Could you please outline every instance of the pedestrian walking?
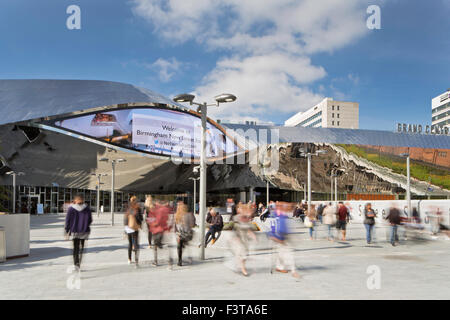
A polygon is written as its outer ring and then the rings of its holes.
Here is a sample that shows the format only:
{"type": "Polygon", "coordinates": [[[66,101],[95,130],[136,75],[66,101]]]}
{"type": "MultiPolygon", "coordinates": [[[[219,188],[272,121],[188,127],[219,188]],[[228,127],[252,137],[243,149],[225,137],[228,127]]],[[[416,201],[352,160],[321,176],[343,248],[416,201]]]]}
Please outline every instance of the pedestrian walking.
{"type": "Polygon", "coordinates": [[[317,213],[314,204],[311,204],[310,209],[306,212],[306,216],[304,221],[304,225],[309,229],[310,240],[314,240],[313,239],[314,228],[316,223],[317,217],[317,213]]]}
{"type": "Polygon", "coordinates": [[[396,242],[398,239],[398,227],[401,223],[401,214],[399,209],[394,205],[392,205],[389,210],[389,212],[386,218],[390,225],[390,242],[392,246],[396,246],[396,242]]]}
{"type": "Polygon", "coordinates": [[[139,259],[139,230],[141,227],[143,220],[141,208],[135,196],[130,197],[129,207],[124,215],[124,221],[125,231],[127,235],[128,241],[128,264],[132,264],[132,254],[134,251],[135,259],[135,266],[138,267],[139,259]]]}
{"type": "MultiPolygon", "coordinates": [[[[150,226],[154,243],[153,247],[154,249],[154,258],[153,265],[156,266],[158,265],[158,249],[163,249],[163,242],[167,239],[164,239],[170,231],[169,215],[173,214],[172,213],[171,208],[167,202],[161,202],[156,204],[154,208],[151,212],[147,222],[150,226]]],[[[171,266],[173,262],[172,259],[170,249],[169,250],[169,266],[171,266]]]]}
{"type": "MultiPolygon", "coordinates": [[[[193,231],[192,229],[195,225],[195,218],[192,212],[188,212],[187,206],[182,202],[178,204],[176,213],[175,214],[175,231],[177,238],[178,266],[182,266],[182,258],[183,250],[193,238],[193,231]]],[[[192,262],[192,258],[190,256],[188,261],[192,262]]]]}
{"type": "Polygon", "coordinates": [[[320,203],[318,206],[316,211],[317,211],[317,219],[322,225],[323,221],[323,213],[325,206],[325,204],[324,203],[320,203]]]}
{"type": "Polygon", "coordinates": [[[332,203],[333,202],[329,202],[326,206],[323,211],[323,221],[325,225],[326,225],[328,230],[328,234],[327,239],[330,241],[334,241],[333,236],[332,229],[336,224],[336,220],[337,211],[335,207],[332,203]]]}
{"type": "Polygon", "coordinates": [[[253,212],[253,208],[249,205],[242,205],[244,204],[238,206],[237,210],[237,214],[233,220],[233,231],[232,235],[230,239],[230,247],[233,255],[235,259],[235,266],[239,267],[243,276],[249,276],[246,266],[246,262],[248,257],[249,251],[249,241],[251,237],[256,242],[256,235],[252,231],[252,223],[251,223],[253,212]]]}
{"type": "Polygon", "coordinates": [[[341,239],[342,241],[346,241],[346,228],[347,224],[349,221],[349,211],[347,207],[345,206],[343,202],[339,202],[338,211],[338,218],[337,223],[336,225],[337,229],[341,231],[342,238],[341,239]]]}
{"type": "Polygon", "coordinates": [[[72,238],[73,244],[73,259],[75,270],[80,271],[82,257],[86,242],[90,234],[90,226],[92,222],[92,214],[89,206],[85,203],[83,194],[79,194],[74,197],[73,202],[68,209],[65,221],[65,235],[66,239],[72,238]]]}
{"type": "Polygon", "coordinates": [[[371,244],[373,231],[375,224],[375,220],[376,214],[372,207],[371,203],[367,203],[365,206],[364,213],[365,217],[364,221],[364,225],[366,229],[366,236],[367,244],[371,244]]]}
{"type": "MultiPolygon", "coordinates": [[[[288,240],[288,236],[289,232],[287,223],[288,219],[287,212],[291,212],[292,208],[291,204],[283,202],[279,202],[275,211],[271,214],[271,227],[268,236],[272,242],[276,252],[276,272],[285,273],[291,272],[293,277],[300,278],[299,274],[297,273],[293,253],[293,251],[289,245],[288,240]]],[[[271,266],[271,272],[272,270],[272,264],[271,266]]]]}
{"type": "MultiPolygon", "coordinates": [[[[153,200],[151,195],[148,195],[145,200],[144,206],[145,216],[146,221],[148,221],[148,220],[150,213],[154,208],[153,200]]],[[[152,232],[151,232],[149,224],[147,222],[148,238],[148,242],[149,248],[150,250],[153,246],[152,245],[152,232]]]]}

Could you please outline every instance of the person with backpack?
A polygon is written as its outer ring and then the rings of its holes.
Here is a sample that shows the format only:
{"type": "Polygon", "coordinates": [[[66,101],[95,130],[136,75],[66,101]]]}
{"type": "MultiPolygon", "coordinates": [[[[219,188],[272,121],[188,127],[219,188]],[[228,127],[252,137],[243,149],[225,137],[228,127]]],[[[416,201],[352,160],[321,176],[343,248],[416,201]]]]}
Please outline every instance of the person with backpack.
{"type": "MultiPolygon", "coordinates": [[[[271,225],[270,230],[268,233],[268,237],[272,242],[277,253],[276,260],[276,271],[282,273],[287,273],[291,271],[293,277],[298,278],[300,277],[296,270],[295,262],[292,250],[289,246],[287,239],[289,232],[287,223],[288,219],[287,212],[290,212],[290,203],[279,202],[271,215],[271,225]]],[[[271,266],[271,273],[272,271],[272,264],[271,266]]]]}
{"type": "Polygon", "coordinates": [[[205,236],[205,248],[211,240],[213,245],[216,241],[216,233],[219,233],[219,237],[223,227],[223,219],[221,215],[214,208],[210,208],[206,221],[206,222],[210,224],[209,230],[208,231],[205,236]]]}
{"type": "Polygon", "coordinates": [[[373,231],[375,224],[375,219],[376,215],[375,211],[372,208],[371,203],[367,203],[365,206],[364,213],[365,218],[364,221],[364,225],[366,229],[366,236],[367,244],[371,244],[373,231]]]}
{"type": "Polygon", "coordinates": [[[135,196],[132,196],[130,199],[129,207],[127,211],[124,215],[124,219],[125,231],[127,235],[128,239],[128,264],[132,264],[132,251],[135,255],[135,266],[138,267],[139,259],[139,230],[141,227],[143,220],[141,208],[135,196]]]}
{"type": "Polygon", "coordinates": [[[66,239],[72,238],[73,244],[73,259],[75,270],[80,271],[81,262],[86,240],[87,240],[90,234],[90,226],[92,222],[92,214],[90,208],[85,203],[83,194],[79,194],[74,197],[73,202],[68,209],[65,221],[65,235],[66,239]]]}
{"type": "MultiPolygon", "coordinates": [[[[182,202],[178,202],[177,209],[175,215],[175,231],[177,238],[178,266],[182,266],[182,256],[183,250],[193,238],[193,231],[192,229],[195,225],[195,218],[192,212],[188,212],[187,206],[182,202]]],[[[192,262],[192,257],[188,259],[192,262]]]]}

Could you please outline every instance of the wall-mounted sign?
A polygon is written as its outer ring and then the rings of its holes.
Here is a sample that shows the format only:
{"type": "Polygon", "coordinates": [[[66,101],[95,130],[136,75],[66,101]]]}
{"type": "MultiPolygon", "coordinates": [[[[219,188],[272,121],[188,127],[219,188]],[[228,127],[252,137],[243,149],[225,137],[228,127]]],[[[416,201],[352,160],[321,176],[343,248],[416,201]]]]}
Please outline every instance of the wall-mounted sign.
{"type": "Polygon", "coordinates": [[[450,130],[448,126],[446,127],[442,127],[434,125],[434,126],[427,125],[423,126],[419,124],[413,124],[397,123],[396,132],[401,133],[409,133],[422,134],[443,135],[448,135],[450,134],[450,130]]]}

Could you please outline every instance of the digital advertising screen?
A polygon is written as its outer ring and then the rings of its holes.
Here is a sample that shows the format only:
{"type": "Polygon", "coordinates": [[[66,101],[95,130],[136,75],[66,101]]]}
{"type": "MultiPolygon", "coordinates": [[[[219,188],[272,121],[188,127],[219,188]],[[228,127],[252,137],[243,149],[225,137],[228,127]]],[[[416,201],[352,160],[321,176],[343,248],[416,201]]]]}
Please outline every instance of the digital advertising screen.
{"type": "MultiPolygon", "coordinates": [[[[194,114],[175,110],[152,108],[135,108],[101,112],[56,120],[51,123],[52,126],[99,140],[114,145],[147,153],[165,156],[172,156],[195,159],[200,158],[201,136],[202,131],[201,124],[201,118],[194,114]]],[[[206,154],[208,158],[220,159],[234,154],[240,149],[232,138],[227,135],[224,129],[207,122],[206,141],[206,154]]]]}

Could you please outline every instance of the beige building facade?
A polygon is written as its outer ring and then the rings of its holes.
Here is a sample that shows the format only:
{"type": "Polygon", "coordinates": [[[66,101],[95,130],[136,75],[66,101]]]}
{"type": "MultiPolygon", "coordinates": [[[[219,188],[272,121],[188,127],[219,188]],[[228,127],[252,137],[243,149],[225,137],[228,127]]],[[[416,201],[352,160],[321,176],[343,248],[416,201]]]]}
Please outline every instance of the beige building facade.
{"type": "Polygon", "coordinates": [[[331,98],[325,98],[316,105],[304,112],[300,112],[285,121],[285,126],[293,126],[333,128],[359,129],[359,103],[355,102],[336,101],[331,98]]]}

